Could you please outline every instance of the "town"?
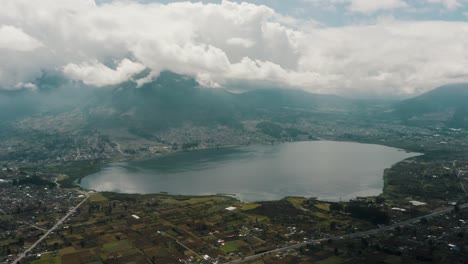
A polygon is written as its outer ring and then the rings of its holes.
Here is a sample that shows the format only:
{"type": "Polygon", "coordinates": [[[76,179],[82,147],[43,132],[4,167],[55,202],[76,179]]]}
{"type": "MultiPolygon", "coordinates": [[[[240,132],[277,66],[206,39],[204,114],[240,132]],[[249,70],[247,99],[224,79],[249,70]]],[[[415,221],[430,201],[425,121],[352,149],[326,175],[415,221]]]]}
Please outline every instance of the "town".
{"type": "Polygon", "coordinates": [[[377,259],[387,259],[392,263],[415,263],[429,259],[441,262],[465,259],[468,253],[466,241],[468,228],[468,213],[464,205],[466,196],[468,165],[467,160],[453,160],[441,157],[428,163],[423,156],[400,162],[385,172],[385,185],[383,194],[377,197],[363,197],[347,202],[332,202],[320,201],[314,198],[288,197],[278,201],[249,203],[243,203],[231,197],[219,196],[198,197],[158,195],[135,195],[90,192],[79,188],[62,188],[59,183],[68,176],[51,173],[30,172],[4,166],[1,173],[0,191],[3,198],[1,202],[1,261],[8,263],[191,263],[295,263],[299,260],[322,263],[370,263],[377,259]],[[400,225],[412,219],[419,220],[400,225]]]}

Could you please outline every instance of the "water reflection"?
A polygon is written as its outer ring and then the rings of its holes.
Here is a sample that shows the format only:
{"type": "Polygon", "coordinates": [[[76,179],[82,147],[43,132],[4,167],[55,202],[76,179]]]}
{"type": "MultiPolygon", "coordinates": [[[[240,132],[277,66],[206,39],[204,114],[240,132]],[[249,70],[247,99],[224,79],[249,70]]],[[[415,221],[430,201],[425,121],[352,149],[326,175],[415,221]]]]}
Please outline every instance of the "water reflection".
{"type": "Polygon", "coordinates": [[[126,193],[152,193],[167,192],[171,194],[201,195],[222,193],[231,194],[244,201],[275,200],[290,195],[317,197],[326,200],[350,199],[358,196],[379,195],[383,186],[383,170],[393,164],[406,158],[418,155],[417,153],[409,153],[385,146],[343,142],[318,141],[289,143],[270,146],[252,146],[236,148],[224,148],[178,153],[141,160],[113,163],[103,167],[101,172],[86,177],[81,181],[82,187],[103,191],[112,191],[126,193]]]}

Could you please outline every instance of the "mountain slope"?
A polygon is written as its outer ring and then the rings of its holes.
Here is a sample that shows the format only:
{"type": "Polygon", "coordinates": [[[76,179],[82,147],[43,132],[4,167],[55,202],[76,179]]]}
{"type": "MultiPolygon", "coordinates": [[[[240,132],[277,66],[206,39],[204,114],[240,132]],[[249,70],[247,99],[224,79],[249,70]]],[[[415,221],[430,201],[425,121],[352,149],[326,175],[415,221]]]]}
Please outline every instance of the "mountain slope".
{"type": "Polygon", "coordinates": [[[126,126],[152,130],[163,129],[180,125],[186,123],[203,126],[217,125],[238,126],[240,121],[248,119],[255,119],[266,115],[271,117],[280,111],[291,108],[309,111],[348,111],[354,107],[355,103],[351,100],[329,95],[317,95],[298,90],[274,89],[265,89],[252,91],[240,94],[232,93],[223,89],[213,89],[201,87],[194,79],[168,72],[163,72],[158,79],[139,88],[131,83],[126,83],[96,97],[86,104],[85,111],[91,124],[96,127],[119,127],[126,126]]]}
{"type": "Polygon", "coordinates": [[[415,124],[440,123],[453,127],[462,128],[468,128],[468,84],[454,84],[440,87],[422,95],[406,100],[400,102],[395,105],[395,113],[399,117],[407,122],[415,124]]]}

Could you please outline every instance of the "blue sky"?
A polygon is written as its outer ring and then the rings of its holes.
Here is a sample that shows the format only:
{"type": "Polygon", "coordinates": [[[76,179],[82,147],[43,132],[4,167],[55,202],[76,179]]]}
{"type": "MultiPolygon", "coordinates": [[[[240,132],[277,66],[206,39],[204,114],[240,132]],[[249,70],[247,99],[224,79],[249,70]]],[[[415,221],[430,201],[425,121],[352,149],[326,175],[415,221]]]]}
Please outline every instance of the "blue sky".
{"type": "MultiPolygon", "coordinates": [[[[350,6],[354,0],[250,0],[246,1],[238,0],[231,0],[234,2],[247,2],[267,6],[273,8],[276,12],[299,19],[310,20],[314,20],[329,26],[344,26],[352,24],[365,24],[372,23],[378,19],[388,18],[407,21],[435,20],[452,21],[468,21],[468,0],[391,0],[390,2],[398,2],[406,4],[406,6],[393,8],[389,7],[366,12],[350,11],[350,6]]],[[[137,0],[144,3],[155,2],[161,3],[184,2],[183,0],[137,0]]],[[[223,0],[203,0],[204,3],[221,3],[223,0]]],[[[373,2],[386,1],[388,0],[356,0],[364,2],[373,2]]],[[[194,3],[200,1],[190,1],[194,3]]]]}

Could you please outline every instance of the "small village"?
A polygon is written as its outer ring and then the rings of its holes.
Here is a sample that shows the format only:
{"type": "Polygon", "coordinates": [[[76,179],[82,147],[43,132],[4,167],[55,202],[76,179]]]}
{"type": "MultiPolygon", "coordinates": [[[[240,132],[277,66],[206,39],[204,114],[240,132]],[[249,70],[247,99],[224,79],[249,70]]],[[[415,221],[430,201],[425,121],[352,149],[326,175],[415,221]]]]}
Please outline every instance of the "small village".
{"type": "Polygon", "coordinates": [[[5,0],[0,2],[0,264],[427,264],[468,264],[468,0],[5,0]]]}
{"type": "Polygon", "coordinates": [[[465,202],[463,188],[467,187],[468,162],[459,160],[434,162],[422,169],[418,160],[410,160],[395,166],[387,172],[387,190],[379,197],[359,197],[349,202],[325,202],[313,198],[287,197],[279,201],[244,203],[230,197],[218,196],[196,197],[163,195],[135,195],[89,192],[76,188],[68,189],[60,187],[60,175],[35,172],[31,173],[4,166],[1,173],[0,192],[3,198],[1,206],[0,261],[10,263],[48,231],[54,229],[22,259],[21,263],[238,263],[244,260],[248,263],[297,263],[298,260],[329,263],[372,263],[372,259],[391,259],[390,263],[417,263],[425,258],[438,259],[462,259],[467,255],[468,217],[466,209],[459,206],[465,202]],[[447,211],[443,214],[432,216],[404,226],[367,235],[368,230],[376,230],[439,211],[447,211]],[[401,174],[402,169],[414,178],[403,185],[393,173],[401,174]],[[59,225],[55,226],[58,220],[69,213],[68,217],[59,225]],[[425,182],[423,190],[411,186],[425,182]],[[261,259],[249,260],[249,256],[261,255],[261,259]],[[446,189],[458,190],[447,195],[446,189]],[[432,198],[426,196],[425,192],[431,192],[432,198]],[[84,202],[80,207],[74,209],[80,202],[84,202]]]}

